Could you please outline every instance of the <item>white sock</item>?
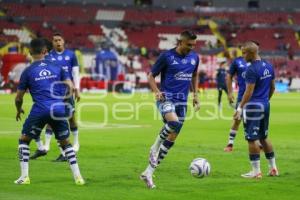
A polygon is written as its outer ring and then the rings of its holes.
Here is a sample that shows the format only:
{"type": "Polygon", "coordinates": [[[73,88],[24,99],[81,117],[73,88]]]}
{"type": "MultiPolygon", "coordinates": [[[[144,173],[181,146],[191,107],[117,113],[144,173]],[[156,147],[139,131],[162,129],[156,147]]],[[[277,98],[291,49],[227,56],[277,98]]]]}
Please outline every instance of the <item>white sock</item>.
{"type": "Polygon", "coordinates": [[[228,144],[232,144],[233,145],[234,144],[234,140],[237,132],[237,130],[230,129],[229,139],[228,144]]]}
{"type": "Polygon", "coordinates": [[[64,153],[68,159],[72,173],[75,179],[77,177],[81,177],[81,176],[79,168],[77,161],[75,152],[72,146],[71,145],[67,147],[64,151],[64,153]]]}
{"type": "Polygon", "coordinates": [[[30,152],[29,147],[29,145],[25,144],[19,144],[19,151],[20,163],[21,173],[21,177],[25,177],[29,176],[29,164],[28,164],[30,152]]]}
{"type": "Polygon", "coordinates": [[[76,145],[74,144],[78,145],[79,143],[79,133],[77,128],[75,131],[72,131],[73,137],[74,135],[73,140],[73,145],[76,145]]]}
{"type": "Polygon", "coordinates": [[[255,160],[257,161],[250,161],[250,162],[252,166],[253,171],[255,175],[259,173],[261,173],[260,166],[260,160],[255,160]]]}
{"type": "Polygon", "coordinates": [[[74,178],[78,177],[82,177],[81,176],[78,164],[77,163],[75,164],[70,165],[71,170],[74,177],[74,178]]]}
{"type": "Polygon", "coordinates": [[[41,140],[40,138],[37,142],[36,140],[36,143],[38,150],[43,151],[45,151],[45,148],[42,141],[41,140]]]}
{"type": "Polygon", "coordinates": [[[145,171],[145,175],[150,176],[152,176],[155,170],[155,168],[154,168],[149,164],[145,171]]]}
{"type": "Polygon", "coordinates": [[[151,150],[157,152],[158,152],[160,146],[163,142],[164,140],[159,136],[161,135],[158,135],[154,143],[151,147],[151,150]]]}
{"type": "Polygon", "coordinates": [[[269,168],[271,169],[275,168],[273,169],[277,169],[276,163],[275,160],[275,156],[274,158],[268,159],[267,159],[269,164],[269,168]]]}
{"type": "Polygon", "coordinates": [[[52,136],[52,134],[45,134],[45,150],[48,151],[50,150],[50,144],[52,136]]]}

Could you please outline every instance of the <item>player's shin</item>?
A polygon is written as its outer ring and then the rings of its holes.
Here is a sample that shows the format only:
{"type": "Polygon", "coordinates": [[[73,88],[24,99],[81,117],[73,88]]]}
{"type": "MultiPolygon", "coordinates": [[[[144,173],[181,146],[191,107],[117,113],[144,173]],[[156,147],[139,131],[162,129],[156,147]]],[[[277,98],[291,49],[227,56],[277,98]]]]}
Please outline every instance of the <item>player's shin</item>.
{"type": "Polygon", "coordinates": [[[38,150],[43,151],[45,151],[45,148],[41,139],[40,138],[40,137],[36,139],[35,140],[38,150]]]}
{"type": "Polygon", "coordinates": [[[71,144],[67,144],[67,145],[62,146],[62,148],[66,157],[67,157],[69,163],[75,180],[76,180],[76,178],[80,177],[81,179],[81,175],[77,161],[76,155],[74,150],[71,144]]]}
{"type": "Polygon", "coordinates": [[[21,177],[23,177],[24,178],[29,176],[29,156],[30,154],[29,143],[25,141],[19,140],[18,153],[19,151],[19,158],[21,170],[21,177]]]}
{"type": "Polygon", "coordinates": [[[75,151],[77,152],[79,149],[79,136],[78,127],[73,127],[75,128],[71,128],[71,131],[73,135],[73,146],[75,151]]]}
{"type": "Polygon", "coordinates": [[[45,135],[45,146],[44,146],[46,151],[49,151],[50,149],[50,144],[52,136],[52,131],[53,130],[46,128],[45,135]]]}
{"type": "Polygon", "coordinates": [[[252,170],[255,176],[256,175],[261,173],[260,164],[260,154],[249,154],[249,157],[252,168],[252,170]]]}
{"type": "Polygon", "coordinates": [[[158,164],[160,164],[160,163],[165,157],[168,153],[168,152],[174,144],[174,142],[173,141],[169,141],[167,138],[167,141],[166,139],[160,147],[158,157],[158,164]]]}
{"type": "Polygon", "coordinates": [[[159,148],[164,141],[165,141],[169,134],[169,133],[173,130],[169,128],[168,124],[165,124],[161,130],[154,143],[151,147],[151,151],[156,152],[158,152],[159,148]]]}

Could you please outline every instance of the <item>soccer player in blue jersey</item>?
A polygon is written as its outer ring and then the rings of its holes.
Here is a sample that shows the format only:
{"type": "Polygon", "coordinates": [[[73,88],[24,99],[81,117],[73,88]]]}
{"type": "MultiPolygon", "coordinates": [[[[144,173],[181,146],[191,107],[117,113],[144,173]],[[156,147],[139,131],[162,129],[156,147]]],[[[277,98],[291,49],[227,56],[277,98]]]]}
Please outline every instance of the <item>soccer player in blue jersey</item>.
{"type": "MultiPolygon", "coordinates": [[[[243,57],[236,57],[232,62],[230,66],[230,68],[227,75],[226,81],[228,92],[228,100],[230,104],[234,104],[234,98],[233,94],[232,85],[233,77],[237,75],[237,84],[239,89],[238,91],[238,95],[236,105],[236,109],[238,106],[243,96],[246,87],[245,80],[245,76],[246,70],[248,66],[246,61],[245,61],[243,57]]],[[[233,149],[234,140],[240,124],[241,120],[234,120],[229,134],[229,140],[227,145],[224,149],[225,152],[231,152],[233,149]]]]}
{"type": "Polygon", "coordinates": [[[192,85],[193,95],[193,105],[196,109],[199,108],[198,93],[197,95],[198,81],[197,70],[199,62],[199,56],[193,51],[192,51],[196,43],[196,35],[190,31],[185,31],[180,34],[180,38],[177,47],[164,52],[160,55],[148,76],[149,83],[151,88],[155,94],[157,106],[164,120],[164,124],[160,132],[150,150],[149,164],[145,171],[141,174],[140,178],[145,182],[148,188],[154,188],[155,186],[152,179],[152,176],[156,168],[164,158],[173,145],[183,125],[187,109],[187,100],[190,87],[192,85]],[[156,86],[155,77],[160,74],[161,76],[161,84],[160,89],[156,86]]]}
{"type": "MultiPolygon", "coordinates": [[[[77,59],[74,52],[65,48],[65,42],[63,36],[59,33],[54,33],[52,40],[53,48],[47,56],[47,60],[48,59],[60,66],[64,69],[69,71],[69,74],[73,82],[75,87],[74,91],[75,99],[78,102],[80,99],[80,85],[79,68],[78,64],[77,59]]],[[[74,150],[77,152],[79,149],[79,138],[78,127],[75,118],[75,102],[73,97],[69,97],[67,102],[72,108],[72,116],[69,120],[70,128],[73,134],[74,138],[73,142],[74,150]]],[[[47,125],[46,129],[45,144],[45,148],[47,152],[50,148],[50,143],[52,132],[51,127],[47,125]]],[[[60,154],[56,161],[66,161],[66,156],[65,158],[64,153],[60,147],[61,154],[60,154]]],[[[34,159],[42,155],[43,152],[36,151],[36,153],[30,158],[34,159]]]]}
{"type": "Polygon", "coordinates": [[[216,80],[218,92],[218,106],[220,110],[222,107],[221,103],[223,90],[224,90],[227,95],[228,93],[226,83],[226,74],[227,74],[225,66],[227,62],[226,63],[226,58],[220,58],[219,63],[219,68],[217,70],[216,76],[216,80]]]}
{"type": "Polygon", "coordinates": [[[63,82],[67,85],[68,90],[72,95],[73,89],[73,85],[67,71],[50,61],[44,59],[46,51],[46,45],[42,39],[33,39],[30,44],[30,52],[34,60],[34,61],[29,67],[25,69],[21,76],[15,101],[17,111],[16,118],[17,121],[21,120],[21,114],[25,113],[22,108],[23,98],[27,90],[29,90],[34,103],[28,116],[23,126],[22,133],[19,142],[19,157],[21,169],[21,177],[14,182],[17,184],[30,184],[29,173],[29,153],[30,155],[29,145],[32,139],[38,138],[43,128],[46,124],[50,124],[57,140],[60,144],[69,162],[75,181],[76,185],[83,185],[84,181],[80,173],[75,153],[72,146],[68,141],[69,133],[68,123],[66,119],[66,107],[63,98],[67,90],[57,86],[63,82]]]}
{"type": "Polygon", "coordinates": [[[266,61],[261,59],[258,53],[259,49],[258,45],[251,41],[245,43],[242,49],[243,55],[246,61],[251,63],[251,64],[246,71],[245,80],[246,84],[246,88],[242,99],[234,115],[234,119],[237,120],[241,119],[241,114],[243,114],[245,137],[248,142],[249,156],[252,169],[249,173],[242,174],[242,177],[247,178],[262,178],[262,175],[260,167],[260,152],[259,141],[262,147],[269,164],[269,169],[268,176],[278,176],[279,174],[276,165],[274,151],[271,142],[267,139],[268,135],[268,131],[270,111],[270,104],[269,102],[275,90],[275,77],[272,65],[266,61]]]}

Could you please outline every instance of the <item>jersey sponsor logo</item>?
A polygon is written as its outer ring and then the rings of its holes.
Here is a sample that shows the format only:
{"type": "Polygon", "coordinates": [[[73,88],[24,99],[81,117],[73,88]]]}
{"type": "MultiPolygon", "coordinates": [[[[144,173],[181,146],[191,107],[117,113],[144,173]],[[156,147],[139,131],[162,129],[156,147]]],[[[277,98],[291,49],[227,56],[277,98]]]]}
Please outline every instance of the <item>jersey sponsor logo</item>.
{"type": "Polygon", "coordinates": [[[174,77],[176,80],[180,80],[189,81],[192,79],[192,75],[194,74],[190,73],[178,72],[178,73],[174,75],[174,77]]]}
{"type": "Polygon", "coordinates": [[[51,74],[52,73],[48,70],[44,69],[40,71],[39,75],[40,77],[43,76],[50,76],[51,74]]]}
{"type": "Polygon", "coordinates": [[[53,76],[52,74],[49,70],[43,69],[39,72],[39,77],[35,78],[35,81],[38,81],[48,79],[55,78],[58,76],[54,74],[53,76]]]}
{"type": "Polygon", "coordinates": [[[260,80],[262,80],[270,77],[273,75],[271,75],[269,70],[267,69],[265,69],[263,73],[263,77],[260,78],[260,80]]]}

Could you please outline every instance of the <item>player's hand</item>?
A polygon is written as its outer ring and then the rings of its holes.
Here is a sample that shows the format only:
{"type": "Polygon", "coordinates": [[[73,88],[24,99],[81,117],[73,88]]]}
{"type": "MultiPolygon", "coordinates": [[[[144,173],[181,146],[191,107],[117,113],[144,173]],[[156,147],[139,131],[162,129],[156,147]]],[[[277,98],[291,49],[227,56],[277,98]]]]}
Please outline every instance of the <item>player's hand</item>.
{"type": "Polygon", "coordinates": [[[233,104],[234,102],[234,96],[232,94],[228,94],[228,100],[230,104],[233,104]]]}
{"type": "Polygon", "coordinates": [[[235,112],[233,117],[235,121],[236,120],[241,120],[242,112],[242,108],[240,107],[238,107],[235,112]]]}
{"type": "Polygon", "coordinates": [[[79,89],[74,89],[74,93],[76,102],[79,102],[80,100],[80,94],[79,89]]]}
{"type": "Polygon", "coordinates": [[[23,109],[19,109],[21,110],[17,111],[16,117],[16,121],[21,121],[21,114],[24,114],[24,110],[23,109]]]}
{"type": "Polygon", "coordinates": [[[157,101],[161,101],[161,102],[165,101],[165,98],[163,93],[159,91],[160,92],[156,92],[155,95],[155,97],[157,101]]]}
{"type": "Polygon", "coordinates": [[[193,100],[193,105],[195,112],[196,112],[200,110],[200,103],[198,97],[194,97],[193,100]]]}

